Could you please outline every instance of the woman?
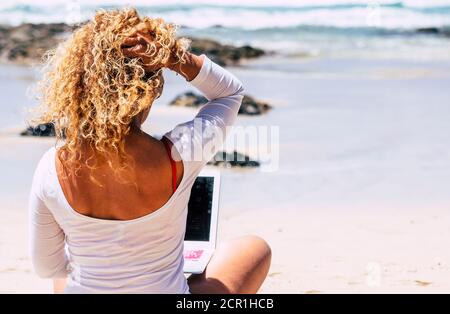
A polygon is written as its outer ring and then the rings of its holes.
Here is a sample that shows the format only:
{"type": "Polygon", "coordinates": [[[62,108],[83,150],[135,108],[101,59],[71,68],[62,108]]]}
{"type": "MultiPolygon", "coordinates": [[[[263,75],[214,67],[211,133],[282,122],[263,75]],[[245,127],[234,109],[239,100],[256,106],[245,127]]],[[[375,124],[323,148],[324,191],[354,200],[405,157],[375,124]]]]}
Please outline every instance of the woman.
{"type": "Polygon", "coordinates": [[[174,26],[159,19],[141,18],[134,9],[98,12],[93,20],[81,27],[50,56],[43,85],[43,110],[41,122],[54,122],[60,145],[47,151],[39,163],[34,176],[30,200],[30,225],[32,261],[38,276],[55,279],[56,289],[71,293],[256,293],[268,273],[271,256],[270,248],[262,239],[252,236],[237,239],[219,247],[203,274],[192,276],[186,281],[183,271],[183,245],[188,201],[192,184],[202,168],[218,149],[223,141],[228,127],[233,124],[242,100],[242,85],[235,77],[203,55],[197,56],[187,51],[188,42],[184,39],[176,39],[174,26]],[[192,120],[177,126],[159,140],[141,131],[141,124],[147,119],[153,101],[161,95],[164,82],[162,74],[163,67],[177,72],[205,95],[209,101],[192,120]]]}

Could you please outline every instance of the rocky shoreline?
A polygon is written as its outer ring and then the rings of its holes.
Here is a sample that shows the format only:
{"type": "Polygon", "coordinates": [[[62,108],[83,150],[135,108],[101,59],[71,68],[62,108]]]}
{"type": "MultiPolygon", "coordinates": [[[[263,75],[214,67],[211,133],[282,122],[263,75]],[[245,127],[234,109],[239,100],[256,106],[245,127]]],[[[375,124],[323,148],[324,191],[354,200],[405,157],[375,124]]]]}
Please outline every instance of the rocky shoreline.
{"type": "Polygon", "coordinates": [[[27,64],[38,62],[41,60],[46,51],[55,47],[64,37],[76,28],[63,23],[51,24],[33,24],[28,23],[13,27],[0,26],[0,61],[27,64]]]}
{"type": "Polygon", "coordinates": [[[238,47],[230,45],[223,45],[216,41],[209,39],[204,39],[192,38],[191,51],[195,54],[200,54],[204,53],[208,55],[211,59],[213,61],[220,65],[224,66],[231,65],[237,65],[241,60],[246,59],[251,59],[260,57],[266,54],[264,50],[246,45],[238,47]]]}
{"type": "MultiPolygon", "coordinates": [[[[27,64],[39,62],[42,58],[46,51],[53,48],[66,36],[77,27],[62,23],[50,24],[35,24],[27,23],[15,27],[5,26],[0,26],[0,61],[27,64]]],[[[192,38],[191,51],[197,54],[206,53],[212,60],[221,65],[237,65],[242,60],[256,58],[267,54],[263,50],[246,45],[247,46],[238,47],[230,45],[224,45],[216,41],[208,39],[192,38]]]]}

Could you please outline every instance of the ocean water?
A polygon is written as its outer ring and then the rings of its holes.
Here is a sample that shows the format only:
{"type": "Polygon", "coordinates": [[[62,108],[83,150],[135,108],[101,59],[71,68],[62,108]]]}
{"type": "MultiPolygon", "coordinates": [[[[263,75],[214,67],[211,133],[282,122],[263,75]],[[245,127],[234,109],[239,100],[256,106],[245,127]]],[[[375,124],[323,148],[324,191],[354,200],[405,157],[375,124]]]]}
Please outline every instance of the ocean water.
{"type": "Polygon", "coordinates": [[[137,7],[141,14],[161,17],[182,27],[181,33],[191,36],[208,37],[232,44],[249,44],[289,55],[314,56],[343,55],[347,57],[355,51],[363,56],[370,52],[372,57],[376,55],[381,56],[422,59],[443,59],[450,58],[450,0],[375,1],[345,0],[268,1],[264,0],[221,1],[179,1],[169,0],[145,1],[141,0],[127,1],[102,0],[98,1],[76,0],[69,1],[47,0],[37,2],[29,0],[15,1],[8,0],[0,2],[0,24],[16,25],[25,22],[58,22],[75,23],[88,20],[98,8],[110,9],[128,5],[137,7]],[[431,34],[417,33],[422,29],[432,30],[431,34]],[[448,34],[445,36],[433,34],[433,31],[448,34]]]}
{"type": "Polygon", "coordinates": [[[0,92],[2,96],[0,100],[0,130],[8,129],[14,127],[24,127],[32,116],[31,108],[33,108],[37,103],[36,98],[36,94],[33,92],[36,80],[39,78],[39,73],[36,69],[23,66],[4,64],[0,64],[0,92]]]}

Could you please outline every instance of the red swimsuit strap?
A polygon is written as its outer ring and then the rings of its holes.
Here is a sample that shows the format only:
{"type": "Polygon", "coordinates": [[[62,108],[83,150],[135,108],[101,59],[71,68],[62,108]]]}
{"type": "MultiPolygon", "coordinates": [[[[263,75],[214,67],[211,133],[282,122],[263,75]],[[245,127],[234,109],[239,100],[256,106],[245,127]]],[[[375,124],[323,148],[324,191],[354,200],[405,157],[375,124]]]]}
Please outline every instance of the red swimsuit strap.
{"type": "Polygon", "coordinates": [[[173,159],[172,156],[170,146],[168,142],[164,137],[162,141],[163,142],[165,147],[171,164],[172,176],[172,186],[173,192],[175,192],[177,187],[177,180],[176,163],[173,159]]]}

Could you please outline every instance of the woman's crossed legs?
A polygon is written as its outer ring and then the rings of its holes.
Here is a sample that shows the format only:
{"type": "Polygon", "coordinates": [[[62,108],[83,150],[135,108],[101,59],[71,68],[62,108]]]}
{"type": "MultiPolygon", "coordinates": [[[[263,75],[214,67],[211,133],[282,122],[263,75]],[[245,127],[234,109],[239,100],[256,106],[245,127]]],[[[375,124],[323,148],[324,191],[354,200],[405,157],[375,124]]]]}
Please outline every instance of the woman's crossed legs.
{"type": "Polygon", "coordinates": [[[271,250],[268,244],[262,239],[256,236],[245,236],[225,243],[216,250],[204,272],[198,275],[192,275],[188,280],[191,293],[201,294],[222,293],[242,293],[251,294],[256,293],[266,278],[270,266],[271,258],[271,250]]]}

